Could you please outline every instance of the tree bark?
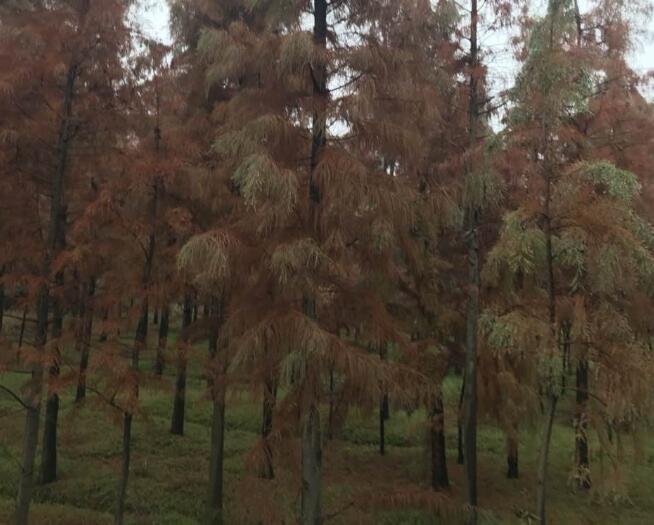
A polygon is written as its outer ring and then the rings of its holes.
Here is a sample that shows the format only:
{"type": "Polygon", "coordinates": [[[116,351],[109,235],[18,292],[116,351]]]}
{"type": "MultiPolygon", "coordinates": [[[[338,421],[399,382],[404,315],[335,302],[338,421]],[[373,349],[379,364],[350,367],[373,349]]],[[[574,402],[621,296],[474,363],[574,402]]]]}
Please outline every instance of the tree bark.
{"type": "MultiPolygon", "coordinates": [[[[68,68],[66,76],[62,113],[57,145],[57,163],[55,175],[52,180],[51,197],[46,250],[41,273],[46,282],[39,287],[38,298],[35,346],[39,354],[43,356],[47,339],[47,328],[50,296],[49,287],[47,283],[61,238],[63,225],[62,221],[64,205],[64,182],[68,164],[69,149],[71,138],[70,128],[75,85],[78,75],[78,65],[74,61],[68,68]]],[[[44,371],[42,362],[36,361],[32,366],[32,378],[25,404],[27,405],[23,441],[22,461],[15,512],[15,525],[27,525],[31,500],[34,486],[34,467],[37,445],[44,371]]]]}
{"type": "Polygon", "coordinates": [[[19,336],[18,347],[21,348],[23,344],[24,337],[27,319],[28,309],[27,305],[23,311],[23,313],[20,326],[19,336]]]}
{"type": "Polygon", "coordinates": [[[586,357],[581,357],[577,365],[576,374],[576,403],[575,426],[575,442],[578,483],[578,487],[585,490],[591,488],[592,484],[590,474],[588,440],[588,419],[587,408],[589,397],[589,365],[586,357]]]}
{"type": "Polygon", "coordinates": [[[191,294],[188,292],[185,296],[183,308],[181,343],[178,349],[177,370],[173,410],[171,422],[171,434],[183,436],[184,432],[186,383],[187,363],[188,357],[187,357],[189,338],[189,329],[192,323],[193,309],[193,300],[191,294]]]}
{"type": "Polygon", "coordinates": [[[518,452],[519,454],[518,440],[514,437],[507,437],[507,479],[519,479],[519,459],[518,452]]]}
{"type": "MultiPolygon", "coordinates": [[[[465,485],[465,500],[470,510],[466,521],[468,525],[475,525],[477,520],[477,367],[479,302],[480,288],[480,256],[478,232],[480,217],[480,211],[475,203],[471,203],[467,212],[468,218],[468,225],[466,233],[468,254],[468,301],[466,310],[465,377],[466,386],[464,396],[463,430],[465,485]]],[[[474,168],[472,158],[478,139],[478,132],[480,115],[478,85],[479,56],[478,51],[478,7],[477,0],[471,0],[470,72],[469,81],[469,140],[471,157],[466,166],[466,177],[474,177],[474,168]]]]}
{"type": "Polygon", "coordinates": [[[272,430],[273,414],[276,403],[277,385],[275,380],[271,373],[271,377],[266,382],[264,386],[262,421],[262,437],[264,449],[264,463],[260,472],[260,477],[264,479],[274,479],[274,470],[272,450],[269,441],[269,436],[272,430]]]}
{"type": "Polygon", "coordinates": [[[462,465],[464,464],[463,430],[462,420],[463,418],[463,410],[465,387],[465,376],[464,374],[460,391],[459,404],[459,408],[457,422],[457,464],[462,465]]]}
{"type": "MultiPolygon", "coordinates": [[[[379,409],[379,451],[380,455],[385,455],[385,423],[388,418],[388,394],[384,392],[380,400],[379,409]]],[[[385,362],[386,359],[386,350],[382,344],[379,351],[380,359],[385,362]]]]}
{"type": "MultiPolygon", "coordinates": [[[[149,307],[148,289],[150,285],[155,252],[156,226],[160,179],[156,177],[153,184],[150,214],[150,225],[151,229],[148,241],[143,270],[142,287],[143,298],[142,299],[139,319],[136,331],[130,366],[134,378],[132,396],[134,404],[137,402],[139,393],[139,379],[140,353],[146,346],[147,342],[149,307]]],[[[133,408],[128,406],[123,415],[122,466],[120,475],[114,520],[115,525],[123,525],[131,457],[131,435],[133,416],[133,408]]]]}
{"type": "Polygon", "coordinates": [[[449,480],[446,456],[445,426],[444,417],[444,408],[441,391],[438,398],[434,400],[431,410],[430,419],[431,463],[431,483],[433,490],[438,491],[443,489],[449,487],[449,480]]]}
{"type": "Polygon", "coordinates": [[[167,304],[161,311],[159,327],[157,351],[155,365],[155,374],[160,377],[162,377],[165,366],[165,360],[164,355],[167,345],[169,326],[169,320],[170,310],[167,304]]]}
{"type": "Polygon", "coordinates": [[[305,417],[302,440],[302,485],[301,518],[301,525],[320,525],[322,521],[321,512],[322,450],[321,435],[320,414],[317,406],[314,402],[309,408],[305,417]]]}
{"type": "MultiPolygon", "coordinates": [[[[60,371],[61,348],[58,341],[61,337],[63,328],[63,308],[59,299],[54,299],[53,304],[53,321],[51,335],[53,341],[56,345],[53,350],[52,362],[49,369],[49,378],[50,382],[45,414],[41,466],[41,483],[46,484],[56,481],[57,476],[57,434],[59,403],[59,397],[57,391],[53,389],[52,383],[57,381],[60,371]]],[[[63,274],[57,274],[56,281],[58,287],[63,286],[63,274]]]]}
{"type": "Polygon", "coordinates": [[[5,291],[4,284],[0,284],[0,334],[2,333],[5,304],[5,291]]]}
{"type": "MultiPolygon", "coordinates": [[[[302,467],[301,510],[300,525],[319,525],[322,520],[321,498],[322,488],[322,437],[317,392],[311,390],[303,423],[301,463],[302,467]]],[[[327,143],[327,107],[329,96],[326,64],[321,62],[311,68],[313,84],[312,145],[310,161],[309,188],[310,222],[314,230],[318,222],[318,207],[321,202],[321,191],[315,176],[322,155],[327,143]]],[[[328,27],[327,20],[328,4],[327,0],[313,0],[313,41],[316,48],[326,52],[328,27]]],[[[308,293],[303,299],[303,313],[313,319],[317,318],[316,298],[308,293]]],[[[313,371],[308,375],[314,379],[318,374],[313,371]]],[[[314,362],[308,366],[317,366],[314,362]]]]}
{"type": "Polygon", "coordinates": [[[537,477],[537,515],[542,525],[546,525],[546,499],[547,477],[547,471],[552,430],[558,401],[557,395],[550,395],[548,399],[548,404],[546,418],[546,423],[544,428],[540,454],[539,459],[537,477]]]}
{"type": "Polygon", "coordinates": [[[90,353],[90,347],[92,334],[94,313],[93,300],[95,293],[95,278],[90,278],[88,285],[88,292],[82,306],[82,323],[81,332],[78,336],[80,339],[79,343],[80,351],[80,361],[79,374],[75,401],[79,402],[85,398],[86,392],[86,378],[90,353]]]}
{"type": "Polygon", "coordinates": [[[209,350],[211,362],[211,373],[209,382],[213,403],[209,482],[207,505],[207,525],[223,525],[223,486],[224,476],[223,472],[224,452],[225,418],[225,401],[226,385],[225,381],[226,367],[226,358],[223,351],[219,351],[219,337],[224,319],[223,305],[221,300],[213,298],[209,310],[211,318],[211,329],[209,343],[209,350]]]}

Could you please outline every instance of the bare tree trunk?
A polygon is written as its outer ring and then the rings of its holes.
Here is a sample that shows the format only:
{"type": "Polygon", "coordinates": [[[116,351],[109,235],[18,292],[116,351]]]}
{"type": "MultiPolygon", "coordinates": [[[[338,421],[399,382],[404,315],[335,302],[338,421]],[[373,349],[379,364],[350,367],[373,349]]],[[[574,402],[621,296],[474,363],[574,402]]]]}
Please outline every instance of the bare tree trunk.
{"type": "MultiPolygon", "coordinates": [[[[47,239],[47,247],[42,269],[42,276],[45,280],[50,278],[51,267],[57,251],[63,230],[62,222],[64,206],[64,181],[67,170],[69,149],[72,134],[70,128],[75,85],[78,74],[78,63],[72,63],[67,70],[61,121],[58,136],[56,173],[52,180],[52,188],[47,239]]],[[[27,525],[31,500],[34,486],[34,467],[37,445],[44,371],[42,363],[37,360],[32,366],[32,378],[25,404],[27,405],[24,435],[21,472],[16,503],[15,518],[16,525],[27,525]]],[[[50,295],[48,283],[41,285],[38,296],[36,338],[35,346],[41,356],[45,351],[50,295]]]]}
{"type": "MultiPolygon", "coordinates": [[[[321,498],[322,494],[322,443],[320,415],[316,393],[311,392],[312,399],[308,402],[303,424],[301,461],[302,465],[301,510],[300,525],[319,525],[322,520],[321,498]]],[[[312,144],[310,162],[309,189],[310,220],[315,226],[318,215],[318,207],[321,202],[321,191],[315,176],[322,155],[327,143],[327,106],[329,98],[327,67],[324,63],[312,68],[313,87],[312,144]]],[[[328,29],[327,18],[328,0],[313,0],[313,41],[317,49],[326,50],[328,29]]],[[[305,296],[303,302],[303,313],[313,319],[317,318],[316,298],[311,296],[305,296]]]]}
{"type": "Polygon", "coordinates": [[[191,294],[187,293],[184,300],[183,311],[182,325],[181,344],[178,349],[177,373],[172,417],[171,424],[171,433],[180,436],[184,434],[185,406],[186,380],[188,343],[189,341],[189,329],[192,322],[193,308],[193,300],[191,294]]]}
{"type": "Polygon", "coordinates": [[[274,479],[274,470],[272,450],[269,441],[269,436],[272,430],[273,414],[276,403],[277,385],[275,379],[271,376],[264,386],[262,422],[262,436],[265,458],[265,462],[260,472],[260,477],[264,479],[274,479]]]}
{"type": "Polygon", "coordinates": [[[28,307],[26,306],[25,306],[22,317],[21,322],[19,336],[18,347],[21,348],[23,344],[24,336],[26,325],[28,311],[28,307]]]}
{"type": "Polygon", "coordinates": [[[518,456],[519,449],[518,444],[518,440],[514,437],[509,436],[507,439],[507,479],[519,479],[519,454],[518,456]]]}
{"type": "Polygon", "coordinates": [[[333,438],[334,433],[334,429],[335,403],[335,386],[334,369],[332,365],[329,372],[329,407],[328,418],[327,439],[331,441],[333,438]]]}
{"type": "MultiPolygon", "coordinates": [[[[385,391],[380,399],[379,412],[379,449],[380,455],[385,455],[385,423],[388,418],[388,395],[385,391]]],[[[380,359],[385,362],[386,359],[386,349],[382,344],[379,351],[380,359]]]]}
{"type": "MultiPolygon", "coordinates": [[[[132,396],[134,405],[137,401],[139,393],[139,382],[140,352],[146,347],[148,330],[149,304],[148,290],[151,282],[155,251],[156,227],[160,180],[157,176],[153,182],[150,215],[150,225],[151,229],[148,241],[143,270],[142,285],[143,298],[142,299],[139,319],[136,331],[131,363],[131,371],[134,376],[132,396]]],[[[131,435],[133,416],[133,408],[128,406],[123,415],[122,466],[120,475],[114,520],[115,525],[123,525],[131,458],[131,435]]],[[[158,126],[155,130],[155,137],[158,137],[158,126]]]]}
{"type": "MultiPolygon", "coordinates": [[[[477,363],[477,338],[479,311],[480,277],[480,255],[478,231],[480,219],[480,211],[476,204],[469,204],[466,236],[468,251],[469,278],[468,283],[468,300],[466,312],[465,367],[465,381],[463,421],[463,430],[465,485],[465,499],[469,509],[467,525],[475,525],[477,521],[477,363]]],[[[466,166],[466,177],[475,176],[472,156],[478,141],[478,132],[480,116],[477,70],[479,65],[478,44],[478,0],[471,0],[470,26],[471,30],[470,42],[469,111],[469,140],[471,155],[466,166]]]]}
{"type": "Polygon", "coordinates": [[[155,308],[153,314],[153,325],[158,325],[159,319],[159,309],[157,308],[155,308]]]}
{"type": "Polygon", "coordinates": [[[209,314],[211,318],[211,329],[209,343],[209,348],[211,363],[211,371],[209,382],[213,403],[209,483],[207,502],[207,525],[223,525],[223,477],[225,418],[225,384],[226,362],[224,353],[219,351],[219,335],[224,319],[223,307],[222,302],[214,298],[211,302],[209,314]]]}
{"type": "Polygon", "coordinates": [[[434,400],[431,410],[430,419],[431,464],[431,482],[433,490],[440,490],[449,487],[449,480],[446,456],[445,426],[444,415],[444,408],[441,391],[438,398],[434,400]]]}
{"type": "Polygon", "coordinates": [[[548,400],[547,415],[546,423],[544,428],[540,454],[539,459],[537,475],[537,515],[542,525],[546,525],[546,499],[547,477],[547,471],[549,456],[549,450],[554,419],[555,414],[558,401],[558,397],[554,395],[550,395],[548,400]]]}
{"type": "Polygon", "coordinates": [[[588,444],[588,421],[587,406],[589,397],[588,392],[589,391],[588,376],[589,368],[588,361],[585,357],[581,357],[578,363],[576,371],[576,400],[575,433],[576,463],[579,489],[589,489],[592,485],[590,475],[589,455],[588,444]]]}
{"type": "Polygon", "coordinates": [[[463,430],[462,424],[463,414],[463,408],[465,388],[465,376],[464,374],[460,391],[459,403],[459,407],[457,421],[457,464],[462,465],[464,464],[463,430]]]}
{"type": "Polygon", "coordinates": [[[318,525],[322,524],[321,509],[322,452],[320,414],[317,405],[312,403],[305,417],[302,440],[302,488],[301,511],[301,525],[318,525]]]}
{"type": "Polygon", "coordinates": [[[159,325],[159,329],[157,351],[155,365],[155,374],[160,377],[162,376],[165,365],[165,361],[164,354],[167,347],[167,343],[169,327],[169,320],[170,310],[167,304],[161,311],[161,316],[159,325]]]}
{"type": "Polygon", "coordinates": [[[79,402],[85,398],[86,392],[86,378],[90,353],[90,348],[93,326],[94,313],[93,298],[95,294],[95,278],[92,277],[89,281],[88,286],[88,292],[83,304],[81,333],[79,335],[80,339],[79,343],[80,351],[80,361],[79,374],[75,401],[79,402]]]}
{"type": "MultiPolygon", "coordinates": [[[[34,487],[34,467],[38,441],[42,391],[44,371],[43,366],[35,362],[32,366],[32,376],[28,394],[25,399],[26,410],[21,467],[15,513],[15,525],[28,525],[29,510],[34,487]]],[[[43,353],[47,335],[47,323],[49,295],[47,285],[43,285],[39,293],[37,312],[36,347],[43,353]]]]}
{"type": "MultiPolygon", "coordinates": [[[[61,338],[63,326],[63,309],[59,300],[55,299],[53,303],[53,321],[51,335],[52,339],[55,344],[53,359],[49,369],[49,378],[50,382],[45,414],[41,466],[41,483],[46,484],[56,481],[57,476],[57,434],[59,403],[59,397],[57,391],[52,391],[52,382],[56,382],[60,372],[61,347],[57,341],[61,338]]],[[[57,274],[56,279],[58,288],[63,286],[63,274],[57,274]]]]}
{"type": "Polygon", "coordinates": [[[0,334],[2,333],[5,304],[5,291],[4,284],[0,284],[0,334]]]}

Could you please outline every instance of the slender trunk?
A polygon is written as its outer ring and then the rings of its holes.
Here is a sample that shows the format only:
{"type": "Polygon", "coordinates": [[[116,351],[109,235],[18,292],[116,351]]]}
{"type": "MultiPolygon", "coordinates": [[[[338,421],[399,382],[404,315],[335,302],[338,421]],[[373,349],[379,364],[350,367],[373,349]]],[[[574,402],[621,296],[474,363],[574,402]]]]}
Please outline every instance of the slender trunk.
{"type": "Polygon", "coordinates": [[[159,310],[160,309],[156,308],[153,313],[153,325],[158,325],[159,319],[159,310]]]}
{"type": "MultiPolygon", "coordinates": [[[[385,391],[380,399],[379,412],[379,451],[380,455],[385,455],[385,423],[388,418],[388,395],[385,391]]],[[[381,361],[386,361],[386,350],[382,344],[379,352],[381,361]]]]}
{"type": "Polygon", "coordinates": [[[20,328],[19,336],[18,347],[21,348],[23,344],[24,336],[26,325],[28,311],[28,307],[26,306],[23,311],[20,328]]]}
{"type": "MultiPolygon", "coordinates": [[[[61,238],[63,226],[62,222],[64,205],[64,182],[67,169],[69,149],[71,138],[70,128],[75,85],[78,74],[78,65],[74,63],[68,67],[65,87],[61,121],[58,136],[56,173],[52,180],[51,197],[46,252],[42,269],[42,277],[46,280],[50,278],[51,267],[61,238]]],[[[15,525],[27,525],[34,484],[34,465],[38,440],[38,434],[44,371],[42,362],[36,359],[32,367],[32,378],[25,404],[27,405],[23,445],[22,461],[15,512],[15,525]]],[[[41,285],[38,295],[37,320],[35,347],[41,356],[45,351],[50,295],[47,282],[41,285]]]]}
{"type": "Polygon", "coordinates": [[[193,321],[194,323],[197,322],[198,318],[198,308],[197,301],[195,301],[193,307],[193,321]]]}
{"type": "Polygon", "coordinates": [[[327,439],[331,441],[333,438],[334,432],[334,428],[335,404],[335,386],[334,369],[332,365],[329,372],[329,405],[328,420],[327,439]]]}
{"type": "Polygon", "coordinates": [[[434,400],[431,410],[430,419],[431,465],[431,482],[433,490],[440,490],[449,487],[449,479],[447,467],[444,415],[444,408],[441,391],[438,398],[434,400]]]}
{"type": "Polygon", "coordinates": [[[193,301],[191,295],[187,293],[184,300],[183,310],[181,344],[178,348],[177,373],[175,389],[173,410],[171,422],[171,433],[180,436],[184,434],[185,406],[187,359],[189,336],[189,329],[192,322],[193,308],[193,301]]]}
{"type": "Polygon", "coordinates": [[[548,404],[546,418],[546,423],[544,429],[538,465],[537,478],[537,515],[539,519],[539,524],[546,525],[546,499],[547,477],[547,472],[549,453],[549,449],[551,441],[551,436],[558,399],[557,395],[550,395],[548,399],[548,404]]]}
{"type": "MultiPolygon", "coordinates": [[[[121,475],[119,481],[117,502],[114,521],[116,525],[123,525],[130,466],[131,456],[131,436],[133,416],[132,407],[124,412],[123,417],[122,459],[121,470],[121,475]]],[[[139,394],[138,379],[140,352],[144,349],[147,338],[148,315],[149,311],[148,300],[146,296],[142,301],[141,311],[135,335],[135,343],[132,351],[131,370],[134,375],[132,396],[135,404],[139,394]]]]}
{"type": "MultiPolygon", "coordinates": [[[[322,441],[320,415],[316,392],[310,392],[311,398],[308,402],[303,424],[301,461],[302,465],[301,510],[300,525],[319,525],[322,520],[321,500],[322,494],[322,441]]],[[[325,64],[319,64],[311,69],[313,84],[312,144],[310,161],[309,190],[310,219],[312,227],[316,229],[319,220],[318,209],[321,202],[321,191],[315,176],[316,171],[327,142],[327,106],[329,97],[327,68],[325,64]]],[[[313,39],[315,47],[326,52],[328,27],[327,22],[328,0],[313,0],[313,16],[314,20],[313,39]]],[[[307,294],[303,302],[304,315],[313,319],[317,318],[316,298],[307,294]]],[[[310,377],[317,377],[318,373],[310,373],[310,377]]],[[[308,366],[317,366],[313,363],[308,366]]]]}
{"type": "MultiPolygon", "coordinates": [[[[149,307],[148,289],[150,285],[155,252],[156,226],[160,179],[155,177],[152,189],[152,197],[150,211],[150,225],[151,229],[148,241],[143,270],[142,287],[143,298],[142,299],[139,319],[136,330],[130,366],[133,375],[132,396],[133,405],[137,404],[139,393],[139,379],[140,353],[146,346],[147,342],[149,307]]],[[[123,525],[131,458],[131,436],[134,406],[128,406],[123,415],[122,466],[120,475],[114,520],[115,525],[123,525]]]]}
{"type": "Polygon", "coordinates": [[[159,325],[159,329],[157,351],[155,365],[155,374],[160,377],[162,376],[165,365],[165,360],[164,355],[167,347],[167,343],[169,326],[169,317],[170,313],[169,306],[167,305],[161,310],[161,316],[159,325]]]}
{"type": "MultiPolygon", "coordinates": [[[[545,185],[543,216],[543,230],[545,239],[547,274],[547,290],[551,345],[551,361],[555,358],[560,349],[557,334],[556,291],[554,271],[554,260],[551,210],[552,188],[552,166],[550,141],[550,130],[548,122],[543,120],[543,144],[542,148],[544,160],[542,173],[545,185]]],[[[553,368],[550,364],[550,370],[548,374],[546,388],[547,397],[546,422],[543,432],[537,475],[537,513],[540,525],[546,525],[546,497],[548,460],[552,429],[554,421],[558,399],[553,368]]],[[[554,45],[554,14],[550,9],[550,25],[549,46],[551,50],[554,45]]],[[[550,8],[554,5],[550,2],[550,8]]]]}
{"type": "Polygon", "coordinates": [[[507,437],[507,479],[519,479],[519,460],[518,451],[519,453],[518,441],[515,437],[507,437]]]}
{"type": "Polygon", "coordinates": [[[79,374],[75,401],[78,402],[84,399],[86,394],[86,378],[90,353],[90,347],[92,334],[94,313],[93,303],[93,299],[95,292],[95,279],[91,277],[88,287],[88,293],[83,305],[81,334],[79,334],[80,340],[79,344],[80,348],[80,361],[79,374]]]}
{"type": "Polygon", "coordinates": [[[223,472],[224,450],[225,420],[225,381],[226,363],[224,353],[219,351],[219,335],[223,321],[223,307],[221,301],[212,298],[209,315],[211,316],[211,329],[209,341],[209,350],[211,362],[211,371],[209,382],[213,403],[209,482],[207,502],[207,525],[223,525],[223,472]]]}
{"type": "Polygon", "coordinates": [[[590,475],[588,440],[588,421],[587,406],[589,397],[588,393],[589,383],[589,367],[587,359],[582,357],[577,364],[576,375],[576,403],[575,426],[576,464],[577,469],[578,485],[580,489],[588,489],[592,486],[590,475]]]}
{"type": "MultiPolygon", "coordinates": [[[[468,211],[468,225],[466,235],[467,239],[469,275],[468,286],[468,300],[466,312],[465,367],[465,378],[466,386],[464,394],[463,430],[465,485],[465,499],[469,509],[467,525],[477,524],[477,358],[477,338],[479,311],[480,273],[480,256],[478,232],[480,217],[480,211],[476,204],[470,204],[468,211]]],[[[469,129],[470,158],[466,167],[466,177],[474,177],[474,169],[472,157],[477,144],[480,114],[477,72],[479,68],[478,43],[477,39],[478,29],[478,9],[477,0],[471,0],[470,72],[469,129]]]]}
{"type": "Polygon", "coordinates": [[[272,451],[269,440],[269,436],[272,430],[273,414],[276,403],[277,384],[272,374],[264,386],[262,422],[262,437],[264,449],[264,463],[260,472],[260,477],[264,479],[274,479],[274,471],[272,451]]]}
{"type": "Polygon", "coordinates": [[[301,525],[320,525],[322,521],[321,512],[322,453],[320,415],[318,406],[314,403],[309,408],[305,417],[302,440],[302,487],[301,510],[301,525]]]}
{"type": "MultiPolygon", "coordinates": [[[[63,326],[63,308],[58,298],[53,301],[53,321],[51,335],[54,345],[52,360],[49,370],[49,379],[50,383],[46,405],[44,424],[44,430],[42,446],[41,473],[41,483],[46,484],[56,481],[57,476],[57,434],[59,403],[58,393],[53,388],[53,384],[57,381],[60,371],[61,348],[58,341],[61,337],[63,326]]],[[[63,286],[63,274],[57,274],[56,279],[58,287],[63,286]]]]}
{"type": "Polygon", "coordinates": [[[2,333],[5,304],[5,298],[4,285],[0,283],[0,334],[2,333]]]}
{"type": "Polygon", "coordinates": [[[462,421],[463,408],[465,389],[465,374],[463,378],[460,391],[459,404],[458,416],[457,421],[457,464],[462,465],[464,464],[463,432],[462,421]]]}

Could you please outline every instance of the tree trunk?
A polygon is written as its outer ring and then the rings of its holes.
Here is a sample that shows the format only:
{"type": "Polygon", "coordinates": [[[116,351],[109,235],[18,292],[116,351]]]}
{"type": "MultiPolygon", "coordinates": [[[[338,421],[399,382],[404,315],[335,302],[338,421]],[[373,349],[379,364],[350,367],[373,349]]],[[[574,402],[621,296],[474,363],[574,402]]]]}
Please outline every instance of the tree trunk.
{"type": "Polygon", "coordinates": [[[273,414],[276,403],[276,399],[277,387],[275,379],[271,376],[264,386],[262,421],[262,437],[264,449],[265,461],[260,472],[260,477],[264,479],[274,479],[274,471],[272,451],[269,441],[269,436],[272,430],[273,414]]]}
{"type": "Polygon", "coordinates": [[[26,306],[23,311],[20,328],[19,336],[18,347],[21,348],[23,344],[24,336],[26,325],[28,310],[27,306],[26,306]]]}
{"type": "MultiPolygon", "coordinates": [[[[466,521],[468,525],[475,525],[477,521],[477,374],[477,338],[479,311],[480,277],[480,256],[478,230],[480,219],[480,211],[476,204],[470,204],[467,213],[467,238],[469,278],[468,283],[468,301],[466,310],[465,377],[466,386],[464,394],[463,431],[465,486],[465,501],[469,508],[469,514],[466,521]]],[[[477,0],[471,0],[470,72],[469,81],[469,129],[470,159],[466,164],[466,177],[474,176],[473,154],[478,140],[478,131],[480,115],[477,71],[479,63],[477,35],[478,31],[478,9],[477,0]]]]}
{"type": "MultiPolygon", "coordinates": [[[[380,399],[379,410],[379,451],[380,455],[385,455],[385,423],[388,418],[388,395],[385,391],[380,399]]],[[[379,354],[382,361],[386,361],[386,348],[381,344],[379,354]]]]}
{"type": "MultiPolygon", "coordinates": [[[[62,221],[64,206],[64,180],[67,169],[69,148],[71,138],[70,127],[75,85],[78,74],[78,65],[74,63],[68,67],[65,87],[61,121],[58,136],[56,173],[52,180],[52,187],[46,249],[42,270],[42,276],[45,280],[50,278],[51,267],[60,243],[63,227],[62,221]]],[[[23,441],[22,466],[18,489],[15,514],[16,525],[27,525],[34,484],[34,465],[38,440],[38,434],[44,371],[42,363],[37,360],[32,366],[32,379],[26,401],[27,408],[23,441]]],[[[47,282],[41,285],[38,296],[37,319],[35,346],[39,354],[44,354],[47,337],[47,329],[50,295],[47,282]]]]}
{"type": "Polygon", "coordinates": [[[547,416],[546,423],[544,428],[539,459],[537,475],[537,514],[540,525],[546,525],[546,500],[547,472],[550,442],[556,409],[558,401],[558,397],[554,395],[550,395],[548,399],[547,416]]]}
{"type": "Polygon", "coordinates": [[[317,405],[314,403],[309,407],[305,418],[302,439],[302,487],[301,510],[301,525],[320,525],[322,521],[321,510],[322,454],[320,415],[317,405]]]}
{"type": "MultiPolygon", "coordinates": [[[[301,509],[300,525],[319,525],[322,520],[321,500],[322,484],[322,449],[320,415],[317,398],[317,393],[312,391],[308,402],[303,425],[301,462],[302,466],[301,509]]],[[[313,83],[312,96],[313,102],[312,125],[312,141],[309,180],[309,193],[310,223],[315,229],[318,219],[318,208],[321,202],[321,192],[316,176],[316,171],[327,143],[327,107],[329,99],[328,80],[328,72],[325,64],[319,64],[311,68],[313,83]]],[[[328,28],[327,20],[328,0],[313,0],[313,42],[317,49],[326,51],[328,28]]],[[[311,319],[317,319],[317,307],[315,297],[307,295],[303,301],[303,313],[311,319]]],[[[309,377],[317,377],[318,373],[310,373],[309,377]]],[[[314,362],[308,366],[317,366],[314,362]]]]}
{"type": "MultiPolygon", "coordinates": [[[[148,289],[150,285],[155,252],[156,228],[160,179],[156,177],[154,181],[150,212],[150,224],[151,230],[144,262],[142,282],[142,291],[143,295],[139,319],[136,331],[131,363],[131,371],[134,376],[133,381],[132,401],[136,405],[139,394],[139,380],[140,352],[145,348],[147,343],[149,307],[148,289]]],[[[133,407],[128,406],[123,415],[122,466],[120,475],[114,520],[115,525],[123,525],[131,456],[131,435],[133,416],[133,407]]]]}
{"type": "Polygon", "coordinates": [[[188,346],[189,338],[189,329],[192,322],[193,308],[193,301],[191,295],[187,293],[184,300],[182,324],[181,344],[178,348],[177,373],[174,398],[174,403],[171,424],[171,434],[183,436],[184,432],[186,380],[188,346]]]}
{"type": "Polygon", "coordinates": [[[589,386],[588,379],[589,367],[587,359],[581,358],[578,363],[576,371],[576,403],[575,426],[576,464],[579,488],[584,489],[588,489],[592,486],[590,475],[588,441],[588,417],[587,410],[589,386]]]}
{"type": "Polygon", "coordinates": [[[156,308],[153,313],[153,325],[158,325],[159,319],[159,310],[160,309],[156,308]]]}
{"type": "Polygon", "coordinates": [[[90,347],[92,334],[94,313],[93,303],[93,299],[95,292],[95,279],[91,278],[88,285],[88,294],[82,306],[82,323],[81,332],[78,336],[80,339],[79,343],[80,351],[80,361],[79,374],[75,401],[79,402],[85,398],[86,392],[86,378],[90,353],[90,347]]]}
{"type": "Polygon", "coordinates": [[[329,407],[328,418],[327,439],[331,441],[333,438],[334,433],[334,429],[335,403],[335,386],[334,369],[332,365],[329,372],[329,407]]]}
{"type": "MultiPolygon", "coordinates": [[[[49,378],[50,382],[45,414],[41,466],[41,483],[46,484],[56,481],[57,476],[57,435],[59,400],[58,393],[52,389],[52,383],[57,381],[60,371],[61,348],[58,341],[61,337],[63,326],[63,308],[58,298],[53,301],[53,322],[51,336],[55,345],[53,358],[49,370],[49,378]]],[[[58,287],[63,286],[63,274],[57,274],[56,279],[58,287]]]]}
{"type": "Polygon", "coordinates": [[[518,451],[519,453],[518,441],[515,437],[507,437],[507,479],[519,479],[519,460],[518,451]]]}
{"type": "Polygon", "coordinates": [[[155,365],[155,374],[160,377],[162,377],[165,366],[165,360],[164,355],[167,345],[169,326],[169,320],[170,310],[167,304],[161,311],[161,316],[159,326],[158,341],[155,365]]]}
{"type": "Polygon", "coordinates": [[[209,342],[209,350],[211,362],[211,374],[209,378],[209,385],[213,402],[209,482],[207,505],[207,525],[223,525],[223,472],[224,450],[225,420],[225,381],[226,363],[224,353],[219,351],[219,335],[223,321],[223,308],[221,302],[216,299],[212,299],[209,315],[211,316],[211,328],[209,342]]]}
{"type": "Polygon", "coordinates": [[[434,400],[431,410],[430,432],[431,452],[431,482],[433,490],[440,490],[449,487],[449,479],[447,467],[444,415],[444,408],[441,391],[439,397],[434,400]]]}
{"type": "Polygon", "coordinates": [[[5,304],[5,298],[4,285],[0,283],[0,334],[2,333],[3,323],[5,304]]]}
{"type": "Polygon", "coordinates": [[[462,465],[464,464],[463,430],[462,422],[463,416],[463,409],[465,389],[465,376],[464,374],[460,391],[459,404],[458,416],[457,421],[457,464],[462,465]]]}
{"type": "MultiPolygon", "coordinates": [[[[122,463],[121,468],[121,474],[119,482],[117,503],[116,507],[115,520],[115,525],[123,525],[130,466],[131,456],[131,434],[133,417],[132,408],[128,408],[123,415],[122,463]]],[[[132,395],[135,403],[139,394],[138,379],[140,352],[145,346],[147,338],[148,314],[149,309],[147,296],[143,301],[141,308],[141,312],[135,336],[135,343],[132,351],[131,368],[132,373],[135,375],[132,395]]]]}

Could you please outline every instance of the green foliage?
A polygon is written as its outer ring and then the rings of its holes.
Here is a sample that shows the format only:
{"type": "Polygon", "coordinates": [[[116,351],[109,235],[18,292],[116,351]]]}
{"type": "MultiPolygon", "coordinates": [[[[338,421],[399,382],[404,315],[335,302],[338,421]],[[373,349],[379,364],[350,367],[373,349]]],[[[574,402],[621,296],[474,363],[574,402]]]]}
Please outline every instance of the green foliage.
{"type": "Polygon", "coordinates": [[[503,224],[499,240],[488,254],[482,275],[485,282],[493,286],[499,285],[503,277],[510,276],[510,282],[513,287],[513,278],[519,273],[526,275],[532,275],[542,269],[545,255],[545,238],[542,230],[529,222],[529,218],[523,209],[507,213],[503,218],[503,224]]]}
{"type": "Polygon", "coordinates": [[[256,153],[245,158],[233,174],[232,179],[239,189],[247,205],[253,209],[265,203],[274,203],[276,208],[290,214],[293,210],[297,202],[299,181],[294,171],[280,168],[271,158],[264,154],[256,153]]]}
{"type": "Polygon", "coordinates": [[[636,176],[632,173],[618,168],[614,165],[606,161],[598,161],[600,162],[586,163],[580,168],[583,177],[595,185],[596,191],[607,194],[611,198],[622,201],[626,204],[630,203],[635,196],[640,192],[641,186],[636,176]]]}

